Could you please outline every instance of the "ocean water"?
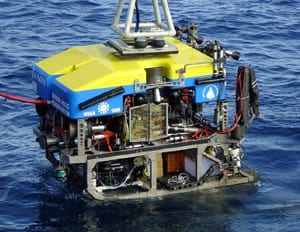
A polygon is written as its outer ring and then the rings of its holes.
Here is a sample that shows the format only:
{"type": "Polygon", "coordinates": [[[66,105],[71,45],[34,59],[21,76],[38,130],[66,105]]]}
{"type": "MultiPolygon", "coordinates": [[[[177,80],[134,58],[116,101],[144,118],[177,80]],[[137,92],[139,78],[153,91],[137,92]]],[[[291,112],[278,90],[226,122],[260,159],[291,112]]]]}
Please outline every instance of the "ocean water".
{"type": "MultiPolygon", "coordinates": [[[[190,193],[168,197],[126,202],[100,202],[87,199],[82,193],[82,188],[74,183],[60,183],[54,179],[52,166],[47,162],[32,133],[32,129],[37,123],[38,118],[32,105],[18,103],[0,98],[0,231],[171,231],[300,231],[300,106],[300,19],[299,15],[300,5],[298,0],[238,0],[226,1],[170,0],[169,4],[175,24],[181,25],[193,22],[199,25],[199,33],[206,40],[217,39],[229,50],[237,50],[242,54],[239,61],[227,60],[228,82],[228,97],[234,97],[232,91],[238,66],[246,63],[251,65],[256,71],[260,94],[260,104],[261,118],[253,122],[243,143],[246,155],[244,160],[247,165],[259,171],[261,178],[259,185],[236,187],[199,193],[190,193]]],[[[116,0],[89,0],[85,1],[73,0],[62,1],[54,0],[42,1],[38,0],[8,1],[0,0],[0,91],[32,98],[36,98],[31,85],[31,67],[33,63],[72,46],[105,42],[113,36],[110,26],[117,2],[116,0]]],[[[149,14],[145,1],[140,1],[142,16],[147,18],[149,14]]]]}

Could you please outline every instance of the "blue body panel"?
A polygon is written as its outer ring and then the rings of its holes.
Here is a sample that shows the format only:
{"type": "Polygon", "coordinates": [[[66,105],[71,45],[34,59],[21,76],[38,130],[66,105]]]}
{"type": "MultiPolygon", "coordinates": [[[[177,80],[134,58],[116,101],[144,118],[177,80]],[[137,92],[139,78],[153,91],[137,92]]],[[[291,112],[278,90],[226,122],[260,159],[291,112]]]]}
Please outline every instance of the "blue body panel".
{"type": "MultiPolygon", "coordinates": [[[[79,91],[75,92],[60,83],[57,79],[60,75],[50,75],[35,65],[33,67],[32,81],[37,95],[46,100],[52,100],[53,106],[56,108],[66,116],[73,119],[107,116],[110,115],[119,114],[123,112],[123,96],[126,95],[136,94],[134,89],[134,85],[123,86],[124,90],[123,94],[118,94],[103,101],[95,103],[95,104],[82,110],[79,108],[79,104],[113,89],[119,86],[113,86],[110,88],[95,89],[84,91],[79,91]]],[[[184,78],[184,86],[176,86],[170,87],[171,89],[186,88],[193,88],[195,91],[194,103],[203,103],[216,101],[220,99],[225,99],[226,87],[225,82],[221,81],[216,82],[214,81],[202,84],[196,84],[196,80],[200,78],[207,79],[207,76],[184,78]]],[[[175,80],[166,80],[170,82],[175,80]]]]}
{"type": "Polygon", "coordinates": [[[116,114],[119,114],[123,112],[123,95],[131,94],[133,91],[133,86],[124,86],[125,92],[112,97],[105,100],[97,103],[87,108],[82,110],[79,108],[79,104],[108,91],[115,88],[115,87],[110,88],[90,90],[86,91],[74,92],[61,85],[58,81],[54,81],[53,86],[52,98],[53,102],[53,106],[56,108],[66,116],[73,119],[87,118],[104,116],[116,114]]]}
{"type": "MultiPolygon", "coordinates": [[[[74,92],[64,86],[58,81],[54,78],[50,77],[52,84],[51,91],[52,89],[51,98],[53,102],[53,106],[56,108],[66,116],[70,118],[75,119],[97,117],[119,114],[123,112],[123,96],[126,95],[136,94],[135,90],[133,85],[123,86],[124,90],[124,93],[116,95],[105,100],[97,103],[87,108],[82,110],[79,108],[79,104],[84,102],[94,97],[102,94],[114,89],[116,87],[74,92]]],[[[219,99],[217,98],[224,99],[225,97],[225,92],[226,88],[225,83],[223,87],[223,82],[217,82],[195,85],[196,79],[200,77],[194,78],[186,78],[185,81],[184,86],[180,86],[180,88],[195,88],[195,97],[194,99],[195,103],[202,103],[216,101],[219,99]]],[[[42,93],[42,90],[37,91],[42,93]]]]}
{"type": "Polygon", "coordinates": [[[32,82],[33,88],[37,95],[41,97],[42,99],[46,100],[50,100],[52,99],[51,94],[52,96],[52,84],[55,79],[61,75],[50,75],[43,70],[38,67],[37,65],[33,65],[32,70],[33,68],[32,75],[32,82]]]}

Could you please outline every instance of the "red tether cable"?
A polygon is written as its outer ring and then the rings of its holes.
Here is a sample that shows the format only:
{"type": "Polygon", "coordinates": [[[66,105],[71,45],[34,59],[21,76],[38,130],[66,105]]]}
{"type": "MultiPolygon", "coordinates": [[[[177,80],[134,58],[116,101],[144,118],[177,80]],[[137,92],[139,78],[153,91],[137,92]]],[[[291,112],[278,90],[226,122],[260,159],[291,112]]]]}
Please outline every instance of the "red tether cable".
{"type": "MultiPolygon", "coordinates": [[[[237,111],[234,124],[229,128],[225,130],[221,131],[217,131],[217,133],[222,134],[227,134],[233,131],[238,125],[240,119],[242,115],[242,111],[241,109],[243,108],[242,101],[240,101],[240,110],[239,114],[237,111]]],[[[240,72],[237,78],[236,85],[236,91],[239,84],[240,88],[240,96],[241,100],[243,98],[242,93],[242,86],[241,79],[243,72],[240,72]]]]}
{"type": "Polygon", "coordinates": [[[48,104],[49,102],[45,100],[39,99],[31,99],[17,96],[2,92],[0,92],[0,96],[5,97],[3,98],[8,99],[21,102],[23,103],[36,104],[48,104]]]}

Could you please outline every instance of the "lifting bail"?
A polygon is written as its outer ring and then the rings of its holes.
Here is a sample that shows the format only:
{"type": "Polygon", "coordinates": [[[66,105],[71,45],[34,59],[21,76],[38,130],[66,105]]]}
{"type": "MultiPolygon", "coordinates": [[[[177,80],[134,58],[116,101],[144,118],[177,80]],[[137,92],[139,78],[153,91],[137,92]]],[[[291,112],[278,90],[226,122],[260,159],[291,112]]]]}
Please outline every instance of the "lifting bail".
{"type": "Polygon", "coordinates": [[[165,53],[169,54],[178,52],[177,48],[164,40],[163,36],[174,36],[176,33],[170,12],[167,0],[152,0],[153,14],[153,22],[141,22],[140,17],[140,13],[138,5],[138,0],[131,0],[128,6],[126,17],[126,20],[122,21],[121,17],[123,12],[126,10],[125,0],[119,0],[115,16],[111,28],[115,32],[120,36],[120,39],[113,39],[109,41],[109,44],[117,50],[122,55],[151,54],[158,54],[165,53]],[[134,13],[136,16],[136,20],[133,19],[134,13]]]}
{"type": "Polygon", "coordinates": [[[130,39],[134,39],[140,37],[153,37],[172,36],[176,34],[169,8],[167,0],[162,0],[160,1],[163,12],[161,16],[160,7],[158,0],[152,0],[153,11],[155,20],[155,22],[137,22],[139,30],[137,31],[132,31],[137,29],[133,22],[133,18],[135,7],[138,3],[138,0],[131,0],[128,7],[127,16],[125,23],[121,23],[121,15],[124,9],[125,0],[119,0],[117,10],[113,22],[112,27],[113,31],[114,31],[122,37],[130,39]],[[165,18],[166,22],[162,22],[162,18],[165,18]]]}

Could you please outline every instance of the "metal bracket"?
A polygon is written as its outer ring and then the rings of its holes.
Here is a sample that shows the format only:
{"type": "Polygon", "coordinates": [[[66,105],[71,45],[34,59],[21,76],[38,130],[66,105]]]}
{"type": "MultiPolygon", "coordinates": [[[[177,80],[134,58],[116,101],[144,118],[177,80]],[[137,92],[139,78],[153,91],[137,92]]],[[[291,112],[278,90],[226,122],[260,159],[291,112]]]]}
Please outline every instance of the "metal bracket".
{"type": "Polygon", "coordinates": [[[143,83],[145,84],[140,83],[138,79],[137,78],[134,82],[134,86],[135,92],[140,92],[151,89],[158,88],[174,86],[184,86],[184,79],[183,77],[179,77],[177,80],[170,82],[166,82],[151,84],[143,83]]]}

